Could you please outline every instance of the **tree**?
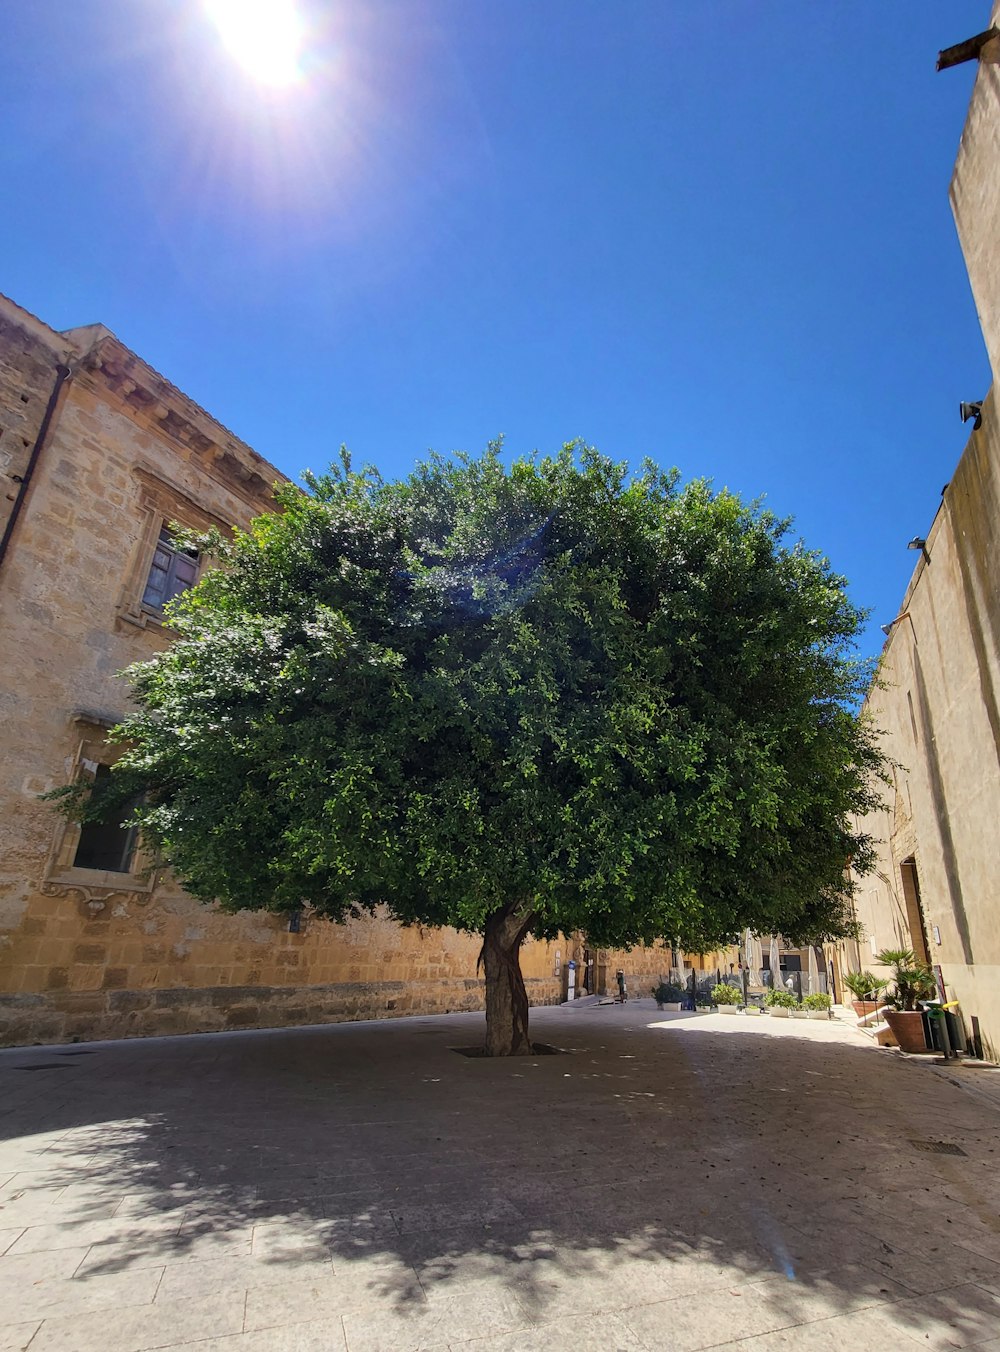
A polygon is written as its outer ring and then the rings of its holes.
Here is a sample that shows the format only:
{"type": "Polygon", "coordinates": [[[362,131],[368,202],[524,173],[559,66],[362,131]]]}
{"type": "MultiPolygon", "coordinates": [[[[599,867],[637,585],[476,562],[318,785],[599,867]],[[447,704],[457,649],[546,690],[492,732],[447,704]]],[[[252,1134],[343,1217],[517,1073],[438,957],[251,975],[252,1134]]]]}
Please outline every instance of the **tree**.
{"type": "Polygon", "coordinates": [[[626,946],[663,936],[701,952],[731,941],[739,930],[834,936],[848,928],[846,860],[863,872],[872,850],[850,821],[870,808],[880,761],[871,730],[855,713],[867,675],[852,653],[862,617],[825,559],[785,540],[789,524],[731,494],[645,464],[637,477],[589,448],[573,443],[556,456],[504,465],[496,445],[479,459],[433,457],[402,482],[384,482],[374,470],[353,471],[347,456],[327,474],[279,491],[280,512],[258,518],[232,541],[202,538],[224,565],[172,604],[176,643],[130,671],[139,710],[115,731],[127,747],[111,779],[121,800],[143,793],[136,817],[149,841],[193,895],[231,909],[299,910],[305,903],[331,919],[385,902],[400,921],[455,926],[483,936],[488,1055],[529,1052],[528,1002],[518,960],[523,938],[583,930],[599,946],[626,946]]]}

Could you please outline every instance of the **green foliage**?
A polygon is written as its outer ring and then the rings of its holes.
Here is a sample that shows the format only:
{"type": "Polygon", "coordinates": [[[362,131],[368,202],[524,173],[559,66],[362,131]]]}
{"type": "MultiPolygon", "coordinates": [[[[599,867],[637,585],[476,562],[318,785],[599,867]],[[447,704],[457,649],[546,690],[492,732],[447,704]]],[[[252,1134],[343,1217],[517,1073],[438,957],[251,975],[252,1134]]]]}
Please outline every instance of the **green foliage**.
{"type": "Polygon", "coordinates": [[[830,995],[824,992],[815,992],[806,995],[803,999],[802,1004],[804,1008],[811,1010],[830,1010],[832,1003],[830,995]]]}
{"type": "Polygon", "coordinates": [[[711,998],[714,1005],[737,1005],[743,1003],[743,993],[738,987],[722,982],[712,987],[711,998]]]}
{"type": "Polygon", "coordinates": [[[856,999],[861,1001],[866,999],[870,1000],[885,990],[889,983],[886,979],[877,977],[868,970],[843,974],[843,983],[856,999]]]}
{"type": "Polygon", "coordinates": [[[769,988],[765,994],[764,1001],[765,1005],[771,1007],[793,1008],[797,1006],[798,1002],[794,993],[779,986],[780,987],[769,988]]]}
{"type": "Polygon", "coordinates": [[[675,983],[662,981],[653,987],[651,992],[654,999],[658,1004],[675,1003],[683,1001],[686,995],[684,989],[675,983]]]}
{"type": "Polygon", "coordinates": [[[711,951],[744,930],[834,937],[849,930],[845,860],[864,873],[873,849],[850,821],[873,806],[880,761],[872,728],[856,714],[869,673],[851,654],[863,618],[824,558],[786,540],[787,525],[760,507],[646,464],[637,476],[581,444],[553,456],[504,464],[495,445],[479,459],[433,457],[403,482],[386,483],[370,468],[355,473],[345,453],[329,473],[279,491],[281,513],[258,518],[230,544],[216,534],[208,543],[222,565],[169,607],[177,641],[130,671],[138,709],[114,734],[127,745],[112,777],[122,801],[144,794],[138,813],[148,842],[194,895],[231,909],[297,910],[305,904],[332,918],[385,901],[401,920],[482,931],[486,917],[515,902],[531,915],[535,935],[584,930],[593,944],[618,947],[666,936],[693,951],[711,951]]]}
{"type": "Polygon", "coordinates": [[[876,955],[876,961],[892,968],[892,987],[886,1001],[901,1011],[915,1011],[919,1000],[934,999],[937,995],[937,983],[933,969],[919,961],[912,949],[886,949],[876,955]]]}

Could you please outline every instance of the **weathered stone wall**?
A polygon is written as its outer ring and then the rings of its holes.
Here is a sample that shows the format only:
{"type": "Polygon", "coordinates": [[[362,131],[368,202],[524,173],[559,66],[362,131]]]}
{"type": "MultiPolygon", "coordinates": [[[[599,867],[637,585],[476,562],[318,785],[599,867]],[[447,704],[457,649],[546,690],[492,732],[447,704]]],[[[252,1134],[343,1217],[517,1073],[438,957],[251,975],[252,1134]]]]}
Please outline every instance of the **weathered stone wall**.
{"type": "MultiPolygon", "coordinates": [[[[983,52],[957,157],[951,188],[951,202],[974,297],[995,380],[1000,379],[1000,171],[1000,39],[994,39],[983,52]]],[[[1000,27],[1000,4],[1000,0],[993,7],[992,24],[1000,27]]]]}
{"type": "MultiPolygon", "coordinates": [[[[9,949],[21,988],[0,998],[5,1040],[14,1043],[206,1031],[482,1009],[484,988],[476,972],[479,941],[451,930],[403,928],[382,915],[362,915],[342,926],[304,916],[300,933],[289,933],[286,918],[256,913],[228,916],[194,902],[177,889],[168,887],[147,900],[127,897],[36,896],[9,949]]],[[[547,944],[527,941],[522,962],[532,1004],[554,1003],[562,997],[547,944]]]]}
{"type": "Polygon", "coordinates": [[[50,397],[56,384],[56,365],[70,354],[71,345],[55,336],[30,315],[14,306],[0,307],[0,481],[4,489],[0,497],[0,536],[4,531],[20,491],[20,485],[50,397]]]}
{"type": "Polygon", "coordinates": [[[671,949],[661,942],[638,946],[629,950],[618,950],[589,948],[583,935],[577,934],[547,946],[558,972],[557,985],[564,997],[567,991],[567,964],[571,959],[576,965],[575,991],[578,997],[583,993],[603,995],[617,995],[616,973],[619,969],[624,972],[628,991],[631,997],[649,996],[652,985],[662,976],[667,976],[670,969],[671,949]]]}
{"type": "MultiPolygon", "coordinates": [[[[869,818],[869,830],[881,841],[878,872],[862,880],[857,912],[876,948],[909,946],[910,931],[900,865],[912,856],[918,876],[931,962],[940,966],[950,996],[959,999],[966,1021],[977,1015],[987,1050],[1000,1051],[1000,888],[996,869],[1000,851],[1000,438],[994,394],[984,403],[982,428],[971,436],[927,538],[929,561],[919,562],[884,651],[880,671],[884,687],[872,693],[866,707],[884,734],[885,751],[897,764],[885,811],[869,818]]],[[[873,967],[871,949],[860,946],[861,965],[873,967]]]]}

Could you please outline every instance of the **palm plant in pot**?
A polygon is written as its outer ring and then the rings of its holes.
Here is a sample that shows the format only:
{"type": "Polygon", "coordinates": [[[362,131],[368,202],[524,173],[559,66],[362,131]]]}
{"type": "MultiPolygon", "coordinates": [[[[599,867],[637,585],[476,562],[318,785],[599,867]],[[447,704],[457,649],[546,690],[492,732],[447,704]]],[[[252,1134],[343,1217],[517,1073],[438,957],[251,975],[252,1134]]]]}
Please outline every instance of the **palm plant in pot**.
{"type": "Polygon", "coordinates": [[[876,960],[892,969],[892,986],[885,999],[887,1006],[885,1017],[900,1049],[906,1052],[914,1053],[928,1050],[924,1031],[923,1016],[917,1007],[918,1000],[933,998],[937,992],[936,979],[930,967],[919,961],[912,949],[886,949],[876,955],[876,960]]]}
{"type": "Polygon", "coordinates": [[[843,976],[843,983],[853,996],[852,1004],[855,1014],[859,1019],[875,1012],[879,1008],[880,997],[890,983],[887,979],[881,978],[866,970],[847,973],[843,976]]]}

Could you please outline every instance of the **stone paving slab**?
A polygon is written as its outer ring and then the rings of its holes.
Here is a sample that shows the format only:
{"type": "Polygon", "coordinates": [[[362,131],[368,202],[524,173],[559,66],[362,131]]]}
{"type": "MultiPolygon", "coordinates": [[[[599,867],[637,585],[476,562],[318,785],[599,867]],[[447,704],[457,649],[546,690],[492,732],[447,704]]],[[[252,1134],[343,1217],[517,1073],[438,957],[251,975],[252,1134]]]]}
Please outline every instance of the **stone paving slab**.
{"type": "Polygon", "coordinates": [[[482,1017],[474,1015],[89,1045],[89,1056],[58,1061],[58,1047],[0,1051],[0,1352],[140,1352],[158,1347],[203,1352],[457,1352],[607,1352],[798,1351],[1000,1346],[1000,1113],[989,1097],[883,1049],[842,1023],[663,1014],[642,999],[629,1004],[534,1010],[534,1034],[569,1054],[492,1062],[457,1056],[452,1049],[481,1042],[482,1017]],[[931,1138],[959,1146],[962,1156],[929,1154],[912,1144],[931,1138]],[[61,1073],[18,1069],[51,1062],[61,1073]]]}
{"type": "MultiPolygon", "coordinates": [[[[197,1344],[197,1352],[348,1352],[345,1336],[339,1320],[332,1322],[297,1323],[278,1330],[268,1329],[217,1338],[210,1338],[197,1344]]],[[[180,1346],[190,1347],[190,1344],[180,1345],[172,1345],[164,1352],[176,1352],[180,1346]]]]}

